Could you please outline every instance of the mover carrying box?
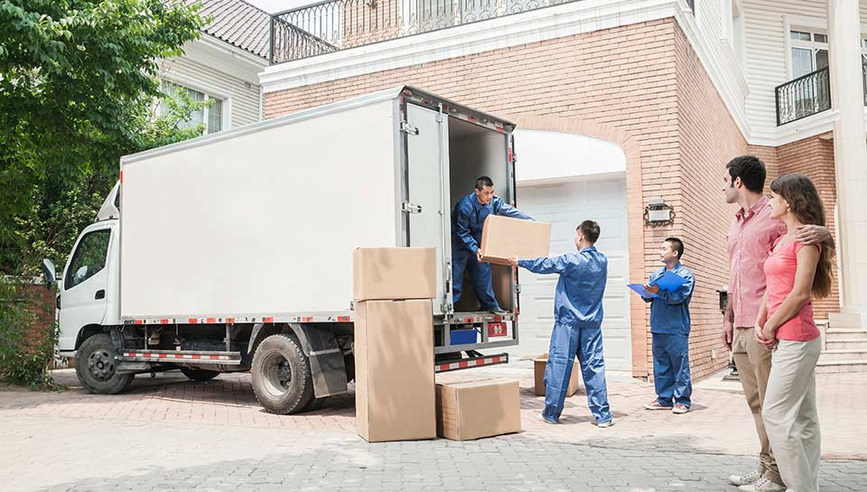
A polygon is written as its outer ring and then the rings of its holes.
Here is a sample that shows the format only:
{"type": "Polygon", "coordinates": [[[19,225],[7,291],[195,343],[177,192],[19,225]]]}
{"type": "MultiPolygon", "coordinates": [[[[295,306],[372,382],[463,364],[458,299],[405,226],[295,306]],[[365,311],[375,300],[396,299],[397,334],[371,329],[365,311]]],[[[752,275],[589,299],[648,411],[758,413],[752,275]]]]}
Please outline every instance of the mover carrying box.
{"type": "MultiPolygon", "coordinates": [[[[548,354],[546,353],[534,358],[535,386],[535,394],[538,396],[544,396],[546,393],[546,388],[544,382],[544,374],[547,366],[548,354]]],[[[578,360],[574,360],[569,382],[566,393],[567,397],[573,395],[579,390],[582,385],[582,381],[580,373],[580,365],[578,360]]]]}
{"type": "Polygon", "coordinates": [[[355,310],[356,423],[358,434],[369,442],[436,438],[435,385],[432,300],[406,300],[402,301],[364,301],[357,304],[355,310]]]}
{"type": "Polygon", "coordinates": [[[526,220],[516,219],[493,215],[489,215],[484,222],[482,235],[481,248],[484,255],[484,260],[494,264],[509,265],[508,258],[513,255],[523,259],[529,259],[548,256],[551,232],[551,224],[526,220]]]}
{"type": "Polygon", "coordinates": [[[447,384],[438,384],[436,388],[437,422],[437,435],[458,441],[476,439],[521,431],[520,398],[518,381],[513,380],[492,379],[470,382],[447,384]]]}
{"type": "Polygon", "coordinates": [[[432,299],[437,298],[436,253],[434,248],[356,248],[353,253],[353,297],[356,301],[404,299],[432,299]]]}

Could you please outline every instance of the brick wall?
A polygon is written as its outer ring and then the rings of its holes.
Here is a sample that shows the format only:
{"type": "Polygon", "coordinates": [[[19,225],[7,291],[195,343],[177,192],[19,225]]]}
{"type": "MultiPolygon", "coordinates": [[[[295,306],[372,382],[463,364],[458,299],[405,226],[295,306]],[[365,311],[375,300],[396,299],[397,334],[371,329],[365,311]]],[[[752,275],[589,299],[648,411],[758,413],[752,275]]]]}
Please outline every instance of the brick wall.
{"type": "MultiPolygon", "coordinates": [[[[751,150],[768,164],[768,177],[767,186],[768,190],[772,179],[780,175],[792,173],[800,173],[809,177],[816,186],[825,207],[826,222],[836,238],[835,227],[836,183],[833,144],[830,133],[808,138],[775,148],[767,147],[751,147],[751,150]],[[771,167],[770,162],[775,163],[771,167]]],[[[836,263],[833,268],[833,279],[831,295],[827,298],[814,301],[814,315],[817,320],[827,319],[830,312],[839,312],[840,308],[839,288],[836,263]]]]}
{"type": "MultiPolygon", "coordinates": [[[[721,209],[721,169],[726,161],[746,148],[708,78],[673,19],[664,19],[535,43],[265,94],[265,115],[269,118],[403,84],[414,85],[470,106],[512,120],[524,128],[546,129],[540,122],[547,118],[581,122],[587,128],[607,128],[616,144],[633,149],[627,165],[631,270],[632,276],[646,275],[658,266],[657,250],[662,238],[672,234],[682,235],[692,256],[686,263],[698,273],[700,284],[694,302],[694,373],[698,378],[725,364],[723,356],[711,362],[709,353],[720,330],[715,288],[725,283],[724,226],[735,210],[723,212],[724,219],[712,218],[721,209]],[[642,224],[643,205],[652,197],[662,197],[680,212],[674,227],[648,229],[642,224]],[[686,184],[699,187],[694,191],[683,191],[686,184]],[[700,139],[696,144],[685,142],[686,137],[700,139]],[[689,86],[679,89],[679,78],[689,86]],[[712,227],[708,233],[702,226],[706,223],[712,227]]],[[[646,306],[632,304],[634,376],[645,376],[652,372],[646,306]]]]}
{"type": "Polygon", "coordinates": [[[716,290],[728,284],[728,258],[725,240],[725,235],[737,207],[726,204],[722,190],[726,164],[732,157],[746,153],[747,144],[686,38],[678,32],[676,47],[678,86],[678,116],[680,147],[680,206],[676,209],[680,215],[673,231],[685,241],[684,264],[694,272],[696,285],[690,307],[692,326],[690,341],[690,356],[693,366],[693,377],[699,379],[710,375],[728,365],[728,352],[720,337],[723,316],[719,308],[719,294],[716,290]]]}

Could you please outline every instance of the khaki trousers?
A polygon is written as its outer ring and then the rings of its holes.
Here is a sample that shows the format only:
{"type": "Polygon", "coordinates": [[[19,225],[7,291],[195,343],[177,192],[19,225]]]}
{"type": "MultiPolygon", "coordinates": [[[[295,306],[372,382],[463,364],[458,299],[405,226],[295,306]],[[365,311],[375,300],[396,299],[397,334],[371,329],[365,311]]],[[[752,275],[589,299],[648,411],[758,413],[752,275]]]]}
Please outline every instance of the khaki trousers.
{"type": "Polygon", "coordinates": [[[769,440],[774,451],[782,478],[789,489],[795,492],[818,492],[818,476],[821,453],[821,439],[816,398],[815,369],[821,350],[821,339],[817,338],[806,342],[798,341],[780,340],[773,353],[773,360],[762,412],[769,440]]]}
{"type": "Polygon", "coordinates": [[[762,415],[762,410],[772,364],[772,357],[771,352],[764,348],[755,338],[754,328],[739,327],[734,329],[732,347],[733,357],[748,405],[753,416],[757,433],[761,445],[759,456],[760,461],[759,470],[768,479],[779,484],[783,484],[765,427],[762,415]]]}

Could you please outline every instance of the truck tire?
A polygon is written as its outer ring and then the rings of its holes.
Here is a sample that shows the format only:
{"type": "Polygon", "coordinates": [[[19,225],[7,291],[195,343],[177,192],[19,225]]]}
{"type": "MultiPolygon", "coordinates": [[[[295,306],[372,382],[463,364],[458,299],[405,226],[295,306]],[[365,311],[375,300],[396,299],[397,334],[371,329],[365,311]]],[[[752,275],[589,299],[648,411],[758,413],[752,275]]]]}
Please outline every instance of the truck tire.
{"type": "Polygon", "coordinates": [[[301,348],[300,344],[294,335],[276,334],[264,339],[255,351],[252,363],[252,386],[256,398],[269,413],[284,415],[300,412],[306,408],[314,397],[313,383],[308,361],[301,348]]]}
{"type": "Polygon", "coordinates": [[[220,372],[214,371],[205,370],[200,368],[196,368],[181,366],[180,371],[188,378],[193,381],[201,382],[210,380],[214,378],[220,374],[220,372]]]}
{"type": "Polygon", "coordinates": [[[108,394],[117,394],[126,390],[134,378],[134,374],[121,374],[117,372],[117,355],[109,333],[100,333],[87,338],[80,346],[76,360],[76,374],[83,387],[91,393],[108,394]]]}

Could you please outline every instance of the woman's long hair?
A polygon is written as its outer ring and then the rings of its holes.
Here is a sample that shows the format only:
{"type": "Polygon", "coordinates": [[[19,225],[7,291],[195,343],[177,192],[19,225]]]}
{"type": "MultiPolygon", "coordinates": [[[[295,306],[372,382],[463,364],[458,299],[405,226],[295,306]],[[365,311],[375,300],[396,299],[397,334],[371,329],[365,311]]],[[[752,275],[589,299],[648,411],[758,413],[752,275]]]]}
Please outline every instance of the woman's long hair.
{"type": "MultiPolygon", "coordinates": [[[[790,212],[804,225],[815,225],[826,226],[826,217],[824,207],[814,184],[809,178],[801,174],[786,174],[773,180],[770,187],[773,192],[785,199],[790,208],[790,212]]],[[[822,247],[811,290],[814,297],[823,298],[830,294],[832,282],[831,267],[835,248],[833,239],[829,239],[822,242],[822,247]]]]}

